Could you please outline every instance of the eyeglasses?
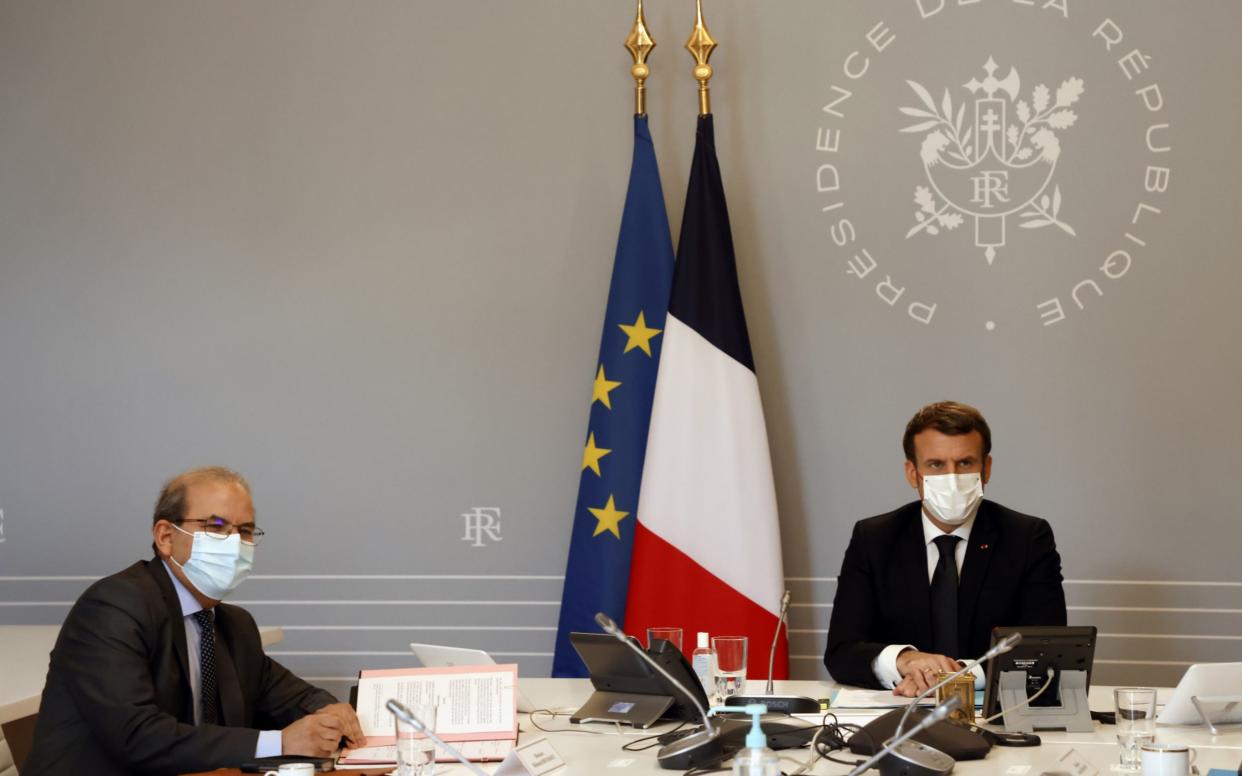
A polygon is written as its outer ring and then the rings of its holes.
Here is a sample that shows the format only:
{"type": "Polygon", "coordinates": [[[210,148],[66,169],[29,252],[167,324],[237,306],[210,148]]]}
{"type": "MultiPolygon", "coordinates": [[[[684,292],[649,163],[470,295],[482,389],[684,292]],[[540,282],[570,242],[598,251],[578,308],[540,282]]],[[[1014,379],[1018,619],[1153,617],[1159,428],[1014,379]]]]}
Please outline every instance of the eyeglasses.
{"type": "Polygon", "coordinates": [[[234,533],[239,534],[242,541],[257,545],[265,535],[264,530],[252,525],[235,526],[222,518],[214,515],[208,518],[182,519],[174,522],[183,524],[188,523],[202,523],[207,536],[219,540],[223,540],[234,533]]]}

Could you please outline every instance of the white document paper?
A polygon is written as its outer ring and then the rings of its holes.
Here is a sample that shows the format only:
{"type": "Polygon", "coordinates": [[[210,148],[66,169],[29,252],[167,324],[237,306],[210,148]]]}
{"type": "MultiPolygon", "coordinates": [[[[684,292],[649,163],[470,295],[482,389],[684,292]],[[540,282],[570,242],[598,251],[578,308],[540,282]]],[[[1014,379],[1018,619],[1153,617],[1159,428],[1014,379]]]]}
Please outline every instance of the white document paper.
{"type": "Polygon", "coordinates": [[[395,735],[394,718],[385,705],[393,697],[408,706],[434,703],[439,707],[434,731],[449,742],[504,738],[515,739],[517,727],[515,698],[516,666],[479,667],[367,671],[360,676],[357,700],[357,715],[369,744],[392,744],[395,735]]]}
{"type": "MultiPolygon", "coordinates": [[[[891,690],[869,690],[853,688],[843,688],[833,697],[829,712],[839,708],[851,709],[870,708],[883,709],[900,708],[909,704],[910,699],[893,695],[891,690]]],[[[934,695],[920,701],[920,705],[934,705],[935,701],[934,695]]]]}

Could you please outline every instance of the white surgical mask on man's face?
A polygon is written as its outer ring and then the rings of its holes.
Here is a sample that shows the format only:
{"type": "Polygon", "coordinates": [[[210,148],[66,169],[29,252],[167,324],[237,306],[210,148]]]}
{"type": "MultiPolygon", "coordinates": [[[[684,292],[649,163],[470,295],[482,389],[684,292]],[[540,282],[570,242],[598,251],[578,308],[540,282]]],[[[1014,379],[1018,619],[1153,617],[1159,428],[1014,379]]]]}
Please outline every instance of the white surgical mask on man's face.
{"type": "Polygon", "coordinates": [[[960,525],[970,519],[977,511],[983,495],[982,477],[979,473],[929,475],[923,477],[923,506],[929,514],[944,523],[952,525],[960,525]]]}
{"type": "Polygon", "coordinates": [[[186,577],[200,593],[210,599],[221,600],[234,591],[249,574],[253,565],[254,545],[243,541],[238,533],[234,533],[222,538],[214,537],[202,531],[191,533],[175,525],[175,529],[193,537],[193,542],[190,556],[184,564],[179,563],[170,554],[169,559],[181,568],[186,577]]]}

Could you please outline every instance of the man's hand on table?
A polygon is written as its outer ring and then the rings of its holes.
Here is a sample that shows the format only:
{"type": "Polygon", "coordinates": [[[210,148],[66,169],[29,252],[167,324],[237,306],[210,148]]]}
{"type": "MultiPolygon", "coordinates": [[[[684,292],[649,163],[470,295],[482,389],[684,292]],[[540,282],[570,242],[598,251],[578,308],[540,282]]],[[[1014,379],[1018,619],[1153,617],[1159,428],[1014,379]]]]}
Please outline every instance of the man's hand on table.
{"type": "Polygon", "coordinates": [[[350,747],[360,746],[366,741],[353,708],[344,703],[336,703],[324,707],[294,722],[282,731],[282,754],[323,757],[329,756],[336,751],[343,736],[350,747]]]}
{"type": "Polygon", "coordinates": [[[907,650],[897,655],[896,666],[903,679],[892,689],[895,696],[914,697],[924,692],[936,683],[936,674],[943,672],[951,673],[960,669],[960,664],[952,658],[937,654],[907,650]]]}

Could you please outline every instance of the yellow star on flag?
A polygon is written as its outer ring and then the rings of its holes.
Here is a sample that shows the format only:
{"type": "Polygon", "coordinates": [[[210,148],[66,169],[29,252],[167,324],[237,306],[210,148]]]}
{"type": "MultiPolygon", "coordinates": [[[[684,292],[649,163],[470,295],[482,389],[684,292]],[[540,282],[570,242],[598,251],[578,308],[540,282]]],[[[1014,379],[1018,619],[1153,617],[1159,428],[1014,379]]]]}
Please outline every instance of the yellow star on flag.
{"type": "Polygon", "coordinates": [[[590,468],[597,476],[602,476],[599,462],[602,457],[610,453],[612,449],[606,449],[597,447],[595,441],[593,432],[591,432],[584,450],[583,458],[582,469],[590,468]]]}
{"type": "Polygon", "coordinates": [[[611,494],[605,508],[587,508],[598,520],[593,536],[597,536],[605,531],[611,532],[616,538],[620,540],[619,522],[630,513],[616,510],[613,496],[611,494]]]}
{"type": "Polygon", "coordinates": [[[611,381],[606,378],[602,363],[599,368],[594,382],[593,389],[592,403],[597,400],[601,402],[606,408],[611,409],[611,405],[609,393],[622,384],[620,381],[611,381]]]}
{"type": "Polygon", "coordinates": [[[627,353],[638,347],[649,356],[653,355],[651,349],[650,342],[653,337],[660,334],[662,330],[646,327],[644,313],[640,311],[634,325],[619,324],[619,328],[627,335],[628,339],[624,352],[627,353]]]}

